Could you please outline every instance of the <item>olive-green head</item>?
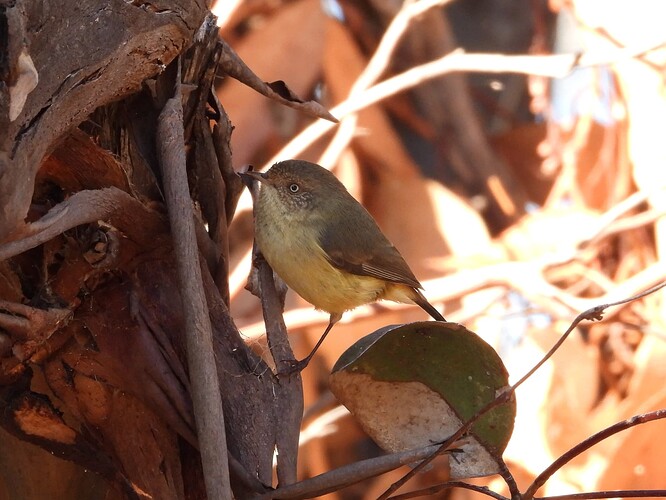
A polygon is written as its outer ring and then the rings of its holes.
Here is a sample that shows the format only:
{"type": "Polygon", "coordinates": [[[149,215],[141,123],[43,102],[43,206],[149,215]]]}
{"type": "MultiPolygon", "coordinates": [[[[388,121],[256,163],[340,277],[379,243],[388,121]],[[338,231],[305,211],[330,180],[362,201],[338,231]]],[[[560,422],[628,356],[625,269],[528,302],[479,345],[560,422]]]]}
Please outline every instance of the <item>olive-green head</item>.
{"type": "Polygon", "coordinates": [[[334,213],[337,205],[343,203],[351,197],[342,183],[328,170],[316,164],[301,160],[288,160],[274,164],[267,172],[263,173],[250,171],[245,174],[260,182],[262,187],[259,197],[261,204],[270,204],[272,209],[295,215],[299,212],[308,212],[311,216],[320,213],[334,213]]]}

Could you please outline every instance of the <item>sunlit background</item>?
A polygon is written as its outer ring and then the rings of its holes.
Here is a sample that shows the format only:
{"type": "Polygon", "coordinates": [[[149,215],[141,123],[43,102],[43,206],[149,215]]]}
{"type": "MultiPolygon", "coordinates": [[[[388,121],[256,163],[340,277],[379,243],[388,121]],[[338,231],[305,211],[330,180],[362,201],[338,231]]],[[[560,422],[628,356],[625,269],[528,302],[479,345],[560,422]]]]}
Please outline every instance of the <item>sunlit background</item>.
{"type": "MultiPolygon", "coordinates": [[[[425,286],[425,296],[452,321],[463,323],[496,347],[515,382],[541,358],[580,312],[595,305],[632,296],[664,280],[666,156],[666,96],[664,81],[666,4],[658,1],[458,0],[402,5],[397,1],[235,0],[215,4],[221,35],[263,81],[284,80],[302,100],[316,99],[334,112],[360,108],[357,114],[336,114],[342,123],[322,134],[299,134],[315,120],[271,101],[233,80],[218,81],[217,95],[235,128],[232,137],[234,165],[267,168],[275,159],[303,158],[329,167],[374,216],[425,286]],[[489,55],[461,74],[435,65],[421,82],[411,70],[456,50],[489,55]],[[386,99],[369,106],[373,84],[395,77],[386,99]],[[575,65],[585,65],[563,78],[549,78],[575,65]]],[[[582,324],[554,357],[517,392],[518,418],[505,459],[522,488],[570,447],[619,420],[666,406],[666,350],[662,293],[609,310],[604,322],[582,324]]],[[[327,390],[327,374],[342,352],[361,337],[385,325],[425,319],[425,313],[417,308],[385,303],[346,313],[304,374],[306,412],[299,459],[301,479],[381,453],[327,390]]],[[[562,468],[540,493],[551,495],[607,489],[665,488],[666,425],[658,421],[641,425],[607,439],[562,468]]],[[[260,352],[266,349],[259,301],[243,289],[251,265],[251,201],[244,197],[230,231],[232,240],[231,311],[246,338],[260,352]]],[[[329,318],[289,291],[285,317],[297,358],[309,353],[329,318]]],[[[374,499],[405,471],[400,470],[346,489],[326,498],[374,499]]],[[[412,490],[446,479],[446,472],[435,467],[409,483],[412,490]]],[[[502,480],[490,478],[474,480],[506,495],[502,480]]],[[[460,489],[437,495],[465,498],[476,494],[460,489]]]]}

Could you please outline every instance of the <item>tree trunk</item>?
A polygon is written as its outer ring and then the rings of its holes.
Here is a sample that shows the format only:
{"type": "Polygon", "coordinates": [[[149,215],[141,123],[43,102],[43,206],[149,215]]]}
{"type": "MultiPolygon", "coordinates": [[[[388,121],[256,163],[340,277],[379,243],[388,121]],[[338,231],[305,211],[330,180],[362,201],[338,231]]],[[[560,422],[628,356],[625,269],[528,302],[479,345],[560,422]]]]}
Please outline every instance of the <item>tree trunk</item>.
{"type": "MultiPolygon", "coordinates": [[[[222,399],[228,458],[234,494],[242,498],[271,486],[273,454],[276,446],[282,450],[278,471],[282,485],[293,481],[302,404],[300,376],[283,382],[244,344],[228,310],[228,251],[227,232],[242,185],[231,167],[229,145],[231,126],[210,89],[224,48],[203,0],[126,1],[74,0],[0,2],[0,274],[0,498],[206,498],[201,450],[221,436],[197,433],[206,415],[192,403],[194,393],[208,390],[192,378],[187,364],[193,349],[206,353],[205,344],[188,344],[182,304],[198,299],[208,308],[219,393],[203,393],[204,399],[222,399]],[[177,280],[177,263],[182,261],[170,226],[163,194],[164,154],[157,154],[167,139],[158,132],[163,107],[172,96],[182,103],[183,140],[168,144],[187,154],[187,172],[191,197],[183,207],[196,210],[194,220],[198,253],[185,264],[201,268],[202,288],[186,291],[177,280]]],[[[256,279],[262,294],[276,297],[265,313],[272,322],[268,334],[285,335],[271,273],[264,273],[256,279]]]]}

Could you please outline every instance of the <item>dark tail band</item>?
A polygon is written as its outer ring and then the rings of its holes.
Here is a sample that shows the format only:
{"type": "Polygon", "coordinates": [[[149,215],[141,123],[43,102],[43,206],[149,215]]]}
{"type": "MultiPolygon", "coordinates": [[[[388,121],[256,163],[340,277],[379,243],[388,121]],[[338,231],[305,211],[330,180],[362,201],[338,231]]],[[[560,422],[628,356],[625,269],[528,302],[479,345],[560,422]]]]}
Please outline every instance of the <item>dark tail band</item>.
{"type": "Polygon", "coordinates": [[[437,321],[446,321],[442,314],[438,311],[430,304],[422,293],[418,289],[414,289],[415,293],[414,302],[427,312],[431,317],[437,321]]]}

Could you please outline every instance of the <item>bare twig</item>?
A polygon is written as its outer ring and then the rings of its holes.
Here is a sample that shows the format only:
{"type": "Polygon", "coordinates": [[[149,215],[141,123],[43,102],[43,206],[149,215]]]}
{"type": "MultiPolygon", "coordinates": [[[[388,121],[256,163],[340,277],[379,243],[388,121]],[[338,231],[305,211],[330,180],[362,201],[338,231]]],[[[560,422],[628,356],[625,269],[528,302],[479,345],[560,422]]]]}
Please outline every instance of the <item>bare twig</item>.
{"type": "MultiPolygon", "coordinates": [[[[301,432],[299,438],[299,446],[303,446],[307,443],[313,440],[322,438],[331,434],[341,427],[337,422],[343,418],[352,417],[349,412],[343,405],[338,405],[333,408],[316,417],[315,419],[308,423],[306,427],[301,432]]],[[[332,393],[326,393],[333,399],[332,393]]],[[[304,414],[304,420],[307,418],[304,414]]]]}
{"type": "Polygon", "coordinates": [[[428,11],[434,8],[444,6],[452,0],[423,0],[418,2],[405,2],[400,10],[395,16],[386,30],[374,54],[363,72],[358,78],[354,84],[350,93],[350,97],[362,90],[366,89],[382,75],[388,65],[397,45],[414,20],[428,11]]]}
{"type": "Polygon", "coordinates": [[[167,230],[166,222],[160,214],[149,209],[138,200],[117,188],[112,187],[104,189],[80,191],[54,207],[37,221],[25,226],[11,241],[0,245],[0,262],[44,243],[73,227],[102,220],[106,221],[123,232],[128,238],[140,244],[154,243],[155,236],[167,230]]]}
{"type": "MultiPolygon", "coordinates": [[[[582,441],[562,455],[536,477],[530,486],[528,487],[523,496],[524,500],[529,500],[533,498],[535,493],[541,488],[552,475],[570,461],[599,442],[619,432],[643,423],[666,418],[666,409],[662,409],[651,412],[635,416],[612,425],[593,435],[582,441]]],[[[592,498],[601,498],[599,497],[589,497],[592,498]]]]}
{"type": "MultiPolygon", "coordinates": [[[[666,497],[666,490],[606,490],[600,491],[541,497],[535,497],[535,500],[586,500],[606,498],[645,498],[666,497]]],[[[461,488],[466,489],[489,496],[497,500],[507,500],[505,497],[485,487],[457,481],[453,481],[398,495],[393,496],[388,500],[403,500],[431,495],[452,488],[461,488]]]]}
{"type": "Polygon", "coordinates": [[[310,498],[323,495],[372,477],[377,476],[406,464],[411,464],[432,454],[439,447],[435,445],[418,449],[382,456],[353,463],[285,487],[281,487],[264,495],[256,497],[257,500],[270,500],[274,499],[291,500],[310,498]]]}
{"type": "Polygon", "coordinates": [[[643,498],[666,497],[666,490],[662,489],[660,490],[610,490],[580,493],[539,497],[538,500],[581,500],[588,499],[611,498],[643,498]]]}
{"type": "Polygon", "coordinates": [[[180,85],[180,72],[179,70],[173,96],[168,100],[159,116],[157,133],[158,153],[163,176],[165,197],[173,236],[186,333],[188,366],[192,389],[192,397],[207,495],[212,499],[232,499],[223,410],[213,349],[211,324],[204,293],[194,225],[194,216],[188,186],[180,85]]]}
{"type": "Polygon", "coordinates": [[[653,208],[638,214],[620,219],[615,221],[604,228],[591,240],[589,242],[590,245],[597,244],[604,238],[651,224],[655,222],[666,215],[666,210],[653,208]]]}
{"type": "Polygon", "coordinates": [[[506,463],[501,456],[497,456],[499,457],[495,457],[496,462],[499,468],[499,474],[504,480],[507,485],[513,499],[516,500],[520,497],[520,492],[517,484],[513,476],[506,463]]]}
{"type": "MultiPolygon", "coordinates": [[[[632,58],[658,48],[663,44],[654,46],[623,49],[612,51],[593,51],[582,54],[564,54],[541,56],[534,56],[491,54],[470,54],[457,50],[433,61],[417,66],[373,86],[366,91],[354,96],[331,109],[331,113],[340,119],[396,94],[412,88],[434,78],[454,72],[512,73],[543,76],[556,78],[565,76],[578,68],[606,65],[632,58]]],[[[335,124],[319,120],[306,128],[270,160],[267,164],[271,164],[282,159],[295,157],[316,140],[331,129],[335,124]]]]}
{"type": "Polygon", "coordinates": [[[666,286],[666,281],[659,284],[631,297],[613,302],[595,306],[579,314],[560,338],[539,362],[513,385],[508,391],[513,392],[529,378],[555,353],[568,337],[573,330],[584,320],[595,321],[603,319],[603,315],[605,310],[610,307],[621,305],[637,300],[655,292],[666,286]]]}
{"type": "Polygon", "coordinates": [[[459,481],[450,481],[448,482],[432,486],[428,488],[417,490],[403,494],[390,497],[390,500],[403,500],[411,498],[433,495],[438,492],[453,488],[460,488],[469,490],[486,495],[497,500],[508,500],[503,496],[484,486],[479,486],[459,481]]]}
{"type": "MultiPolygon", "coordinates": [[[[296,361],[288,340],[288,333],[282,315],[284,301],[284,297],[286,293],[286,287],[278,292],[274,279],[273,271],[261,254],[257,252],[256,256],[254,260],[258,273],[266,333],[269,346],[278,372],[281,364],[296,361]]],[[[294,378],[301,378],[299,374],[294,378]]]]}
{"type": "MultiPolygon", "coordinates": [[[[567,256],[550,256],[540,261],[518,262],[507,262],[472,270],[464,270],[448,276],[422,282],[432,302],[446,302],[468,296],[472,293],[490,288],[500,287],[518,292],[524,298],[558,317],[562,317],[578,310],[589,309],[599,303],[611,302],[622,296],[631,296],[656,284],[666,280],[666,265],[658,262],[649,266],[603,295],[595,298],[583,298],[574,296],[551,284],[544,278],[542,272],[545,267],[556,263],[567,256]]],[[[285,315],[286,324],[290,331],[327,323],[327,316],[309,307],[288,311],[285,315]]],[[[346,313],[346,321],[351,321],[393,311],[415,306],[383,302],[380,306],[363,306],[346,313]]],[[[256,324],[243,327],[244,334],[249,337],[257,337],[264,334],[263,324],[256,324]]],[[[607,312],[607,319],[616,315],[621,308],[607,312]]],[[[458,313],[453,313],[449,319],[459,321],[458,313]]]]}
{"type": "Polygon", "coordinates": [[[583,242],[587,245],[593,244],[601,238],[609,233],[613,228],[612,224],[625,214],[639,205],[647,201],[650,197],[662,194],[666,186],[660,186],[653,189],[637,191],[618,203],[601,215],[598,226],[593,234],[588,237],[587,241],[583,242]]]}
{"type": "MultiPolygon", "coordinates": [[[[347,100],[353,99],[366,90],[381,77],[389,64],[396,47],[414,20],[431,9],[448,3],[452,0],[425,0],[417,2],[405,2],[386,30],[375,52],[363,71],[356,80],[350,90],[347,100]]],[[[320,159],[319,163],[327,168],[331,168],[344,148],[353,138],[357,120],[357,114],[350,114],[342,121],[335,135],[326,151],[320,159]]]]}
{"type": "MultiPolygon", "coordinates": [[[[278,377],[276,387],[276,403],[275,408],[276,422],[281,423],[276,430],[277,468],[278,484],[285,486],[297,482],[297,463],[299,447],[299,437],[303,408],[303,388],[300,372],[287,377],[278,377]]],[[[262,305],[269,347],[279,373],[279,368],[283,363],[296,360],[288,340],[288,333],[282,316],[283,298],[279,297],[273,277],[273,271],[266,261],[262,258],[257,259],[262,305]]]]}

